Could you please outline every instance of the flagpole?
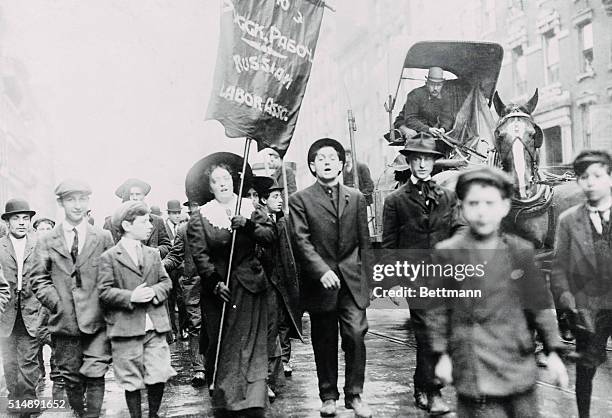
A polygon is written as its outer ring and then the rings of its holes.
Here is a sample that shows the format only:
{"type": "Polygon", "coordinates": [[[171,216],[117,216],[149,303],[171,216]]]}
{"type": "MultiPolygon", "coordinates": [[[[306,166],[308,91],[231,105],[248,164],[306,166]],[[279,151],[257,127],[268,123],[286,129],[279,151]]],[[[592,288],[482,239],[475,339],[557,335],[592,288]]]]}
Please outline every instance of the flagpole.
{"type": "Polygon", "coordinates": [[[284,160],[284,156],[282,160],[281,158],[281,172],[283,181],[284,195],[284,207],[285,215],[288,211],[288,199],[289,195],[287,183],[287,172],[284,160]]]}
{"type": "MultiPolygon", "coordinates": [[[[238,194],[234,216],[240,215],[241,204],[248,161],[250,146],[252,139],[248,136],[245,140],[245,145],[243,159],[243,163],[238,194]]],[[[216,383],[216,379],[223,331],[223,327],[227,305],[227,302],[223,301],[223,305],[219,328],[215,357],[213,377],[212,385],[214,390],[216,383]]],[[[230,253],[229,257],[227,273],[225,281],[225,285],[229,288],[233,257],[234,253],[237,229],[233,229],[230,253]]]]}

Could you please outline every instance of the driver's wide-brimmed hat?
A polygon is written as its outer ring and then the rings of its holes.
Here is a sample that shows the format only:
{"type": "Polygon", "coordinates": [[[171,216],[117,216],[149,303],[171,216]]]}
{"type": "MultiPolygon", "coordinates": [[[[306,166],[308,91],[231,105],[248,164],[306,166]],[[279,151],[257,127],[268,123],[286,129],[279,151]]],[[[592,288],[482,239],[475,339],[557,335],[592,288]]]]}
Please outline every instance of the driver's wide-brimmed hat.
{"type": "MultiPolygon", "coordinates": [[[[185,182],[185,189],[188,200],[198,202],[201,206],[215,198],[210,188],[210,180],[211,168],[219,165],[226,166],[231,171],[234,193],[238,194],[243,166],[243,158],[233,153],[227,152],[217,152],[207,156],[195,163],[188,173],[185,182]]],[[[250,166],[247,162],[246,166],[243,193],[245,195],[252,181],[252,171],[250,166]]]]}

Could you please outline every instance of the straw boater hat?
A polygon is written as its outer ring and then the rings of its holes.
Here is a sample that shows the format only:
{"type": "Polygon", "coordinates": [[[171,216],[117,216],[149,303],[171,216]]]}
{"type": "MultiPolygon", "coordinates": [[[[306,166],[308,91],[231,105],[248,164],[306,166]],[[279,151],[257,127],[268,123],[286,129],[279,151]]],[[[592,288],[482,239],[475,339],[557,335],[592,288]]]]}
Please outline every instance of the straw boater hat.
{"type": "Polygon", "coordinates": [[[428,75],[426,77],[426,81],[429,82],[437,83],[441,83],[445,80],[443,76],[444,74],[443,69],[439,67],[429,67],[428,75]]]}
{"type": "MultiPolygon", "coordinates": [[[[235,154],[227,152],[218,152],[209,155],[196,162],[189,171],[186,178],[185,183],[186,194],[189,201],[197,201],[201,206],[214,199],[214,195],[210,189],[210,175],[209,170],[212,166],[219,165],[226,165],[232,170],[234,191],[237,195],[240,184],[240,179],[243,163],[243,158],[235,154]]],[[[252,171],[250,166],[247,162],[246,168],[243,195],[247,192],[252,180],[252,171]]]]}
{"type": "MultiPolygon", "coordinates": [[[[310,168],[310,163],[314,161],[317,153],[321,148],[326,147],[330,147],[334,148],[337,152],[342,163],[345,164],[346,162],[346,158],[345,151],[343,147],[337,140],[330,138],[321,138],[313,143],[310,147],[308,153],[308,158],[309,170],[310,168]]],[[[310,170],[312,175],[316,175],[314,171],[310,170]]]]}
{"type": "Polygon", "coordinates": [[[399,152],[407,157],[411,154],[415,153],[424,154],[430,154],[437,158],[443,157],[443,154],[436,149],[436,143],[435,138],[431,135],[427,133],[422,132],[411,138],[406,140],[405,147],[401,150],[399,152]]]}
{"type": "Polygon", "coordinates": [[[8,220],[12,215],[21,214],[23,213],[28,214],[32,217],[37,213],[30,209],[28,202],[22,199],[11,199],[6,202],[5,208],[5,212],[0,216],[2,220],[8,220]]]}

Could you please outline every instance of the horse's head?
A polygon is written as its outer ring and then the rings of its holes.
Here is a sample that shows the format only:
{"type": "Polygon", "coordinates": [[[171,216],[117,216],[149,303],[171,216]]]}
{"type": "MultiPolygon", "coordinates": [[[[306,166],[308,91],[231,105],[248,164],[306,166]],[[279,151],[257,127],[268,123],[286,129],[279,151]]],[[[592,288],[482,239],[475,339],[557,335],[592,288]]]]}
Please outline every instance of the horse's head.
{"type": "Polygon", "coordinates": [[[538,174],[537,169],[539,157],[538,150],[542,145],[543,137],[542,131],[531,115],[537,104],[538,98],[537,88],[532,98],[524,105],[513,104],[505,105],[496,91],[493,100],[495,108],[500,118],[495,129],[496,149],[499,162],[504,170],[513,176],[515,181],[515,197],[522,199],[528,199],[535,194],[537,187],[538,174]]]}

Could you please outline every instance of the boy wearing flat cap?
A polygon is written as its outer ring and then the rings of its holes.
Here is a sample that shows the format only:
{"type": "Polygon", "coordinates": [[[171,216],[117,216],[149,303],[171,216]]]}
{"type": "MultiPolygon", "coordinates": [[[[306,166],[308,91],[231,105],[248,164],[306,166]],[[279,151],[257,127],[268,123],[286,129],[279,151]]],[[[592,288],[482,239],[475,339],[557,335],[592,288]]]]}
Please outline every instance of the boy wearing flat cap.
{"type": "MultiPolygon", "coordinates": [[[[172,245],[171,241],[166,230],[163,218],[150,212],[149,216],[151,224],[153,225],[153,229],[148,239],[143,243],[148,246],[159,249],[161,259],[169,252],[172,245]]],[[[121,202],[132,201],[144,201],[145,197],[149,194],[151,187],[148,183],[136,178],[129,178],[115,190],[115,195],[123,200],[121,202]]],[[[120,240],[121,236],[119,231],[113,229],[112,221],[111,217],[106,217],[103,228],[107,230],[111,231],[115,243],[120,240]]]]}
{"type": "Polygon", "coordinates": [[[576,337],[576,350],[579,356],[576,366],[576,399],[580,417],[588,417],[590,413],[590,404],[592,389],[592,381],[598,366],[606,361],[606,343],[612,332],[612,230],[610,226],[610,208],[612,204],[612,175],[612,160],[608,152],[589,150],[580,153],[573,163],[577,181],[585,196],[585,202],[568,209],[560,215],[555,237],[554,255],[551,278],[551,288],[560,308],[568,310],[573,313],[573,332],[576,337]]]}
{"type": "Polygon", "coordinates": [[[457,182],[456,191],[468,227],[466,231],[436,244],[433,259],[433,265],[451,266],[456,273],[451,277],[440,277],[435,285],[439,288],[456,291],[481,291],[481,296],[434,298],[435,303],[426,314],[432,349],[437,359],[435,374],[445,384],[453,383],[458,394],[457,413],[459,417],[488,417],[499,416],[519,418],[538,416],[535,388],[537,373],[534,350],[533,329],[542,337],[550,376],[563,387],[568,381],[566,369],[557,353],[561,348],[556,322],[544,277],[535,265],[533,244],[512,234],[500,233],[501,221],[509,212],[513,186],[506,174],[497,169],[483,168],[461,174],[457,182]],[[482,274],[459,276],[460,272],[468,273],[470,267],[482,274]]]}
{"type": "Polygon", "coordinates": [[[111,342],[114,372],[118,381],[124,388],[127,405],[131,417],[141,417],[141,389],[147,389],[150,417],[156,417],[162,400],[165,382],[176,374],[170,363],[170,351],[164,334],[171,331],[168,314],[164,303],[168,297],[172,284],[156,251],[142,244],[149,236],[152,230],[148,207],[142,201],[125,201],[112,216],[113,225],[122,235],[120,241],[101,256],[100,261],[98,286],[106,320],[108,333],[111,342]]]}
{"type": "Polygon", "coordinates": [[[86,217],[91,191],[90,186],[79,180],[65,180],[56,187],[55,192],[59,206],[64,210],[65,218],[52,231],[39,237],[36,249],[37,263],[32,279],[32,288],[38,299],[50,311],[48,324],[55,350],[55,361],[58,377],[53,386],[54,398],[61,397],[64,386],[70,405],[79,416],[99,417],[103,401],[105,384],[104,378],[111,360],[110,347],[100,303],[97,285],[99,256],[113,245],[111,233],[89,224],[86,217]],[[84,390],[86,395],[86,406],[83,402],[84,390]]]}
{"type": "Polygon", "coordinates": [[[330,138],[322,138],[311,145],[308,154],[308,163],[311,172],[317,181],[311,186],[292,195],[289,200],[291,223],[295,229],[296,252],[301,268],[301,299],[304,308],[310,312],[312,328],[312,340],[319,383],[319,395],[323,404],[320,410],[321,416],[335,416],[339,394],[337,386],[338,368],[338,325],[340,329],[346,365],[344,394],[346,407],[354,410],[356,417],[368,417],[372,415],[369,407],[361,398],[365,374],[366,350],[364,340],[368,327],[366,308],[369,304],[369,281],[367,277],[366,252],[370,247],[365,198],[360,191],[340,185],[339,179],[345,160],[345,151],[339,142],[330,138]]]}
{"type": "Polygon", "coordinates": [[[8,392],[8,400],[36,400],[36,387],[39,377],[39,367],[38,356],[39,346],[37,335],[40,322],[39,313],[42,307],[32,291],[31,275],[35,266],[34,250],[36,242],[35,236],[28,233],[32,217],[36,212],[31,210],[27,201],[20,199],[11,199],[6,203],[5,210],[1,217],[8,225],[8,234],[0,239],[0,260],[1,270],[10,286],[10,298],[3,313],[0,317],[0,343],[5,376],[8,392]]]}
{"type": "MultiPolygon", "coordinates": [[[[412,173],[404,185],[392,193],[385,199],[383,213],[383,228],[382,247],[386,249],[402,250],[415,250],[415,257],[418,250],[430,250],[437,243],[450,237],[459,224],[455,194],[439,185],[433,180],[431,175],[436,159],[443,156],[436,148],[436,141],[430,134],[421,133],[415,137],[407,140],[404,149],[400,151],[405,157],[412,173]]],[[[425,318],[425,310],[410,306],[410,321],[417,345],[416,356],[417,364],[413,378],[415,404],[418,408],[426,410],[432,415],[441,415],[449,412],[448,406],[443,402],[440,391],[442,386],[434,375],[435,360],[429,343],[425,318]]],[[[418,304],[417,300],[409,301],[410,305],[418,304]]],[[[422,260],[414,260],[416,264],[422,260]]]]}

